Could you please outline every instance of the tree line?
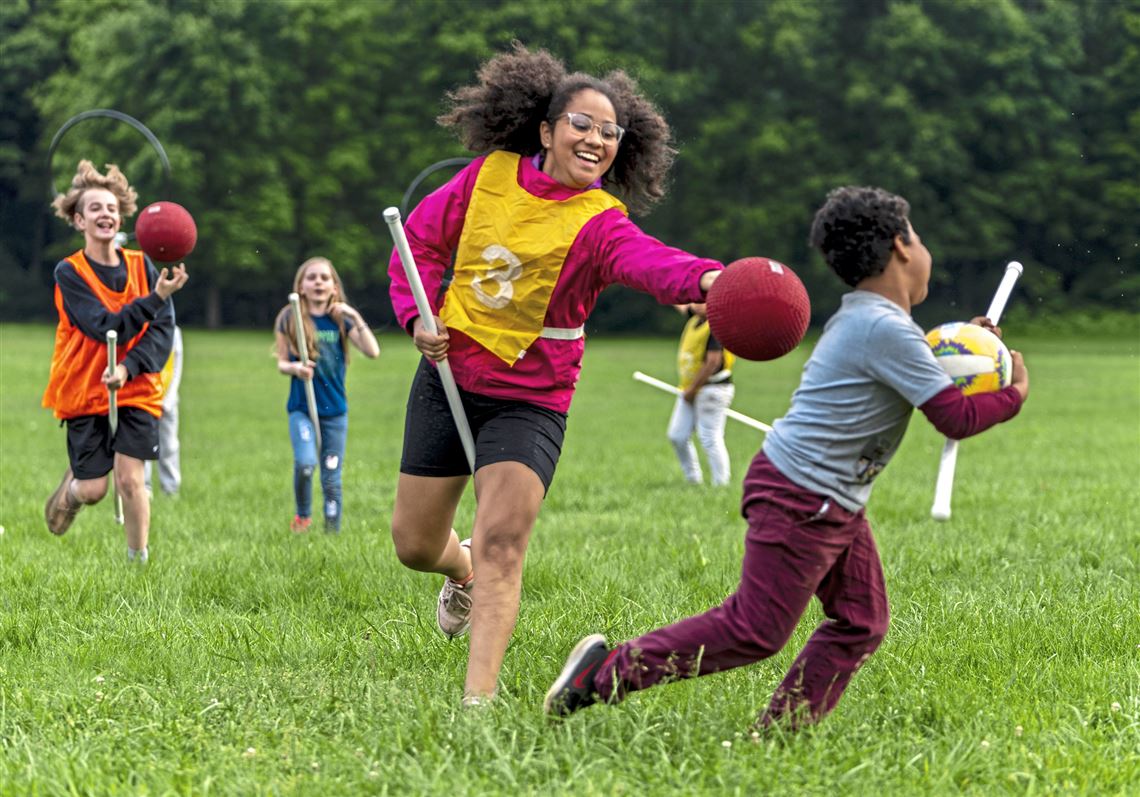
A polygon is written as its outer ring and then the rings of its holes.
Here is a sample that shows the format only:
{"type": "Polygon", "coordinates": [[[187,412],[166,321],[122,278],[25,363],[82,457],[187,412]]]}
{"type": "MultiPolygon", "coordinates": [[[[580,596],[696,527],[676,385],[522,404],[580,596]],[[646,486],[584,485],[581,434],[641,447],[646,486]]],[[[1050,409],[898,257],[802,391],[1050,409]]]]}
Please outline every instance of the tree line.
{"type": "MultiPolygon", "coordinates": [[[[167,198],[192,210],[200,240],[189,261],[192,281],[177,299],[180,322],[213,327],[267,325],[285,300],[296,265],[315,253],[330,257],[344,278],[351,298],[377,327],[392,323],[385,275],[391,244],[381,217],[426,165],[467,154],[435,121],[447,91],[472,81],[479,63],[514,40],[550,50],[574,69],[600,73],[620,67],[634,75],[671,121],[679,152],[667,200],[638,223],[670,244],[725,261],[760,254],[787,262],[805,279],[819,320],[833,310],[843,287],[805,243],[811,216],[832,186],[878,184],[910,199],[914,224],[935,256],[931,317],[946,319],[982,312],[1008,259],[1025,263],[1019,304],[1039,314],[1104,309],[1135,313],[1140,290],[1140,1],[1132,0],[585,0],[570,4],[539,0],[288,0],[8,0],[0,5],[3,68],[0,72],[0,311],[7,320],[51,317],[51,269],[80,239],[47,210],[51,192],[66,185],[79,158],[118,163],[140,191],[141,205],[167,198]],[[48,164],[48,143],[66,119],[91,108],[113,108],[143,121],[157,135],[170,158],[173,180],[166,186],[157,155],[136,130],[110,120],[89,120],[69,130],[48,164]]],[[[676,316],[628,290],[605,291],[591,329],[675,333],[676,316]]],[[[441,169],[416,198],[450,175],[441,169]]]]}

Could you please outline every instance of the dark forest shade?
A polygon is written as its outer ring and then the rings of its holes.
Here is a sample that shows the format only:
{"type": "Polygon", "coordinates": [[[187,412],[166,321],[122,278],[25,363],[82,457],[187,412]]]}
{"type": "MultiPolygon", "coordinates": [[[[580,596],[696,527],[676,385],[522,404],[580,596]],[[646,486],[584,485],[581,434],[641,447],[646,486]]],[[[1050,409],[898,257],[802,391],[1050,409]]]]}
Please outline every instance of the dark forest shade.
{"type": "MultiPolygon", "coordinates": [[[[0,3],[5,58],[0,82],[0,312],[6,320],[50,317],[51,268],[80,241],[49,213],[50,186],[72,172],[79,157],[119,164],[140,192],[140,205],[168,199],[193,209],[201,235],[188,264],[193,279],[178,299],[179,321],[192,325],[268,326],[284,298],[281,289],[302,259],[320,253],[338,265],[354,303],[380,327],[390,320],[384,272],[390,248],[380,217],[427,165],[466,153],[435,124],[445,92],[465,82],[479,63],[514,38],[550,49],[574,68],[598,71],[620,66],[635,75],[669,118],[680,149],[667,199],[640,225],[682,247],[728,261],[758,255],[797,265],[819,322],[833,311],[842,288],[805,244],[812,214],[830,188],[843,184],[877,184],[907,197],[935,259],[931,298],[920,311],[930,324],[981,313],[1007,259],[1026,263],[1016,305],[1040,314],[1107,308],[1130,313],[1140,309],[1139,149],[1140,53],[1140,10],[1134,3],[928,0],[921,2],[587,2],[583,5],[515,3],[252,2],[248,0],[147,3],[101,0],[95,3],[0,3]],[[172,164],[172,195],[164,195],[160,163],[136,131],[110,121],[91,121],[68,132],[47,174],[46,145],[62,123],[80,110],[113,107],[140,119],[161,138],[172,164]]],[[[674,316],[650,301],[616,289],[603,294],[590,330],[673,333],[674,316]]]]}

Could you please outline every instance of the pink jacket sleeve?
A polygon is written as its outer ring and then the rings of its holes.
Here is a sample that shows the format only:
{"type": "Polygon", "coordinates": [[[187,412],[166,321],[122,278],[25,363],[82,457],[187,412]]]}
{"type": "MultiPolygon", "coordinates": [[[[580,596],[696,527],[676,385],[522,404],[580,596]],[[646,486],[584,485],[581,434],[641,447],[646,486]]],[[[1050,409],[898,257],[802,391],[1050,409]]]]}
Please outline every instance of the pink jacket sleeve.
{"type": "Polygon", "coordinates": [[[663,304],[673,304],[704,301],[699,285],[700,278],[705,272],[723,270],[723,264],[715,260],[699,257],[665,244],[644,232],[619,210],[611,209],[590,220],[582,231],[581,240],[598,265],[598,277],[604,285],[616,283],[647,293],[663,304]]]}
{"type": "MultiPolygon", "coordinates": [[[[405,230],[429,303],[437,315],[441,304],[443,274],[450,265],[453,252],[457,249],[469,200],[484,158],[479,156],[443,186],[426,197],[410,215],[405,224],[405,230]]],[[[419,314],[398,253],[393,249],[389,262],[390,296],[397,320],[406,331],[410,331],[410,324],[419,314]]]]}

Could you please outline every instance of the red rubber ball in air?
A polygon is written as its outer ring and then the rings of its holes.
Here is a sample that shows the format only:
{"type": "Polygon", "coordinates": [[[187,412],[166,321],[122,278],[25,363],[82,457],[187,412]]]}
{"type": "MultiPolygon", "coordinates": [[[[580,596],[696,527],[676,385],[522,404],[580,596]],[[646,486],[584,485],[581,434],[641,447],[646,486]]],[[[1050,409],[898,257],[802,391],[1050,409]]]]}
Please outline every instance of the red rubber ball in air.
{"type": "Polygon", "coordinates": [[[161,262],[176,262],[181,260],[193,251],[197,240],[197,229],[193,218],[185,208],[173,202],[161,201],[151,204],[142,210],[135,225],[135,235],[142,250],[153,260],[161,262]]]}
{"type": "Polygon", "coordinates": [[[712,285],[707,294],[707,314],[711,332],[727,350],[748,360],[765,361],[779,358],[794,349],[803,338],[810,320],[810,301],[803,283],[788,266],[768,258],[750,257],[732,262],[712,285]]]}

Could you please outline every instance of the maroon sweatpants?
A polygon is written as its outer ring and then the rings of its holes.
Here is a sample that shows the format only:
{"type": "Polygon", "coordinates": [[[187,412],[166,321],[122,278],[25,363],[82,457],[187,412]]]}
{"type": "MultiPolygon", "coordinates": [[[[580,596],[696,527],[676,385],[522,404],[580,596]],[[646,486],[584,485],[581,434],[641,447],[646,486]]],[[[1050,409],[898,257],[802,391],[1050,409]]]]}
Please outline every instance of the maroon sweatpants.
{"type": "Polygon", "coordinates": [[[627,694],[665,681],[714,673],[758,661],[775,654],[786,644],[813,595],[818,596],[828,619],[819,625],[775,693],[759,722],[766,725],[787,716],[792,723],[817,720],[835,706],[853,674],[878,647],[888,628],[889,613],[880,559],[864,511],[851,512],[786,480],[761,452],[754,459],[744,483],[744,514],[749,523],[740,586],[720,606],[617,646],[595,676],[594,686],[604,700],[619,700],[627,694]]]}

